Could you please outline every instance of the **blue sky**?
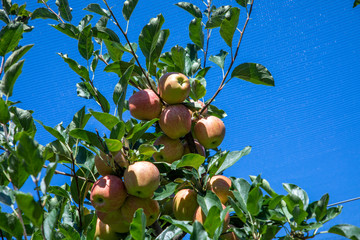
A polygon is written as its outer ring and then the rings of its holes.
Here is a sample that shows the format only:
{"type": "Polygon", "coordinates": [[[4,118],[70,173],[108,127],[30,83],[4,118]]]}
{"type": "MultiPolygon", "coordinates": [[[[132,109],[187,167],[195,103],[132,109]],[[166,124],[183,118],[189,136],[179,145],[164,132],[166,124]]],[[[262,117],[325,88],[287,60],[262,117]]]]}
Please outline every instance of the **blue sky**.
{"type": "MultiPolygon", "coordinates": [[[[276,87],[259,86],[237,79],[232,79],[216,99],[215,105],[227,112],[228,116],[224,120],[227,130],[221,149],[240,150],[250,144],[253,148],[251,154],[245,157],[232,168],[226,171],[225,175],[249,179],[248,175],[261,175],[269,181],[274,189],[284,194],[281,183],[292,183],[298,185],[307,191],[311,200],[318,200],[325,193],[330,193],[330,203],[360,196],[359,177],[360,144],[360,84],[358,72],[360,68],[360,46],[358,40],[360,36],[360,8],[352,8],[353,0],[337,1],[314,1],[304,0],[262,1],[256,0],[252,17],[245,34],[235,66],[244,62],[253,62],[264,64],[274,76],[276,87]]],[[[49,126],[54,126],[62,121],[66,125],[72,120],[72,116],[83,106],[100,111],[99,107],[91,101],[77,97],[75,84],[80,81],[56,52],[66,53],[81,64],[86,65],[77,51],[77,42],[57,31],[48,25],[52,20],[34,20],[35,29],[22,40],[21,45],[36,44],[25,56],[25,63],[22,74],[15,84],[14,94],[10,100],[18,100],[22,102],[18,107],[35,110],[34,117],[49,126]]],[[[190,41],[188,34],[188,25],[192,18],[189,14],[174,5],[177,1],[169,0],[165,1],[155,0],[150,2],[140,1],[130,20],[129,35],[131,41],[137,41],[141,29],[150,19],[160,13],[166,18],[163,27],[170,29],[170,36],[164,50],[168,50],[175,45],[186,46],[190,41]]],[[[360,226],[360,201],[344,204],[343,213],[321,230],[326,230],[332,225],[339,223],[348,223],[360,226]]],[[[101,72],[105,64],[99,63],[94,82],[96,87],[109,99],[118,80],[116,75],[101,72]]],[[[221,71],[215,65],[207,76],[208,91],[205,100],[211,97],[216,90],[221,80],[221,71]]],[[[89,1],[70,1],[74,18],[71,22],[76,25],[87,12],[82,10],[89,1]]],[[[217,54],[222,46],[224,50],[229,51],[219,34],[214,31],[210,40],[211,54],[217,54]]],[[[54,139],[38,125],[37,140],[44,145],[54,139]]],[[[116,14],[121,18],[122,1],[110,1],[116,14]]],[[[229,4],[236,6],[236,1],[214,1],[215,5],[229,4]]],[[[87,128],[93,130],[98,127],[96,120],[90,120],[87,128]]],[[[30,0],[27,4],[31,10],[41,5],[30,0]]],[[[317,239],[342,239],[341,237],[326,235],[317,239]]],[[[67,178],[60,177],[52,182],[62,184],[67,178]]],[[[202,7],[201,0],[191,2],[202,7]]],[[[94,25],[99,17],[95,16],[93,22],[94,25]]],[[[30,183],[27,189],[32,190],[30,183]]]]}

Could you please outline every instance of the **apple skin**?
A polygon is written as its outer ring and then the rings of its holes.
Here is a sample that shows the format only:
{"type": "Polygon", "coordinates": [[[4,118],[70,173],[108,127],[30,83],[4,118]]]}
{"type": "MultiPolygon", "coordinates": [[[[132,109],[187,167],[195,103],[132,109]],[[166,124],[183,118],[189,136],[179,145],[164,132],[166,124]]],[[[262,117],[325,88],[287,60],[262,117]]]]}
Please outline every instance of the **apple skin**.
{"type": "Polygon", "coordinates": [[[151,198],[153,195],[155,190],[159,187],[160,183],[160,173],[156,166],[152,163],[147,161],[138,161],[131,165],[125,170],[124,175],[124,183],[127,190],[128,194],[142,198],[151,198]]]}
{"type": "Polygon", "coordinates": [[[165,146],[164,147],[160,152],[157,152],[153,154],[153,158],[158,162],[166,162],[171,164],[171,163],[182,158],[184,151],[184,147],[180,140],[178,139],[172,139],[165,135],[163,135],[156,139],[156,140],[153,145],[156,146],[161,144],[165,146]]]}
{"type": "Polygon", "coordinates": [[[119,239],[119,236],[113,231],[112,230],[109,225],[108,225],[104,223],[98,218],[97,220],[95,233],[94,238],[94,239],[107,240],[115,240],[119,239]]]}
{"type": "Polygon", "coordinates": [[[240,238],[237,238],[236,234],[234,232],[230,232],[228,233],[223,234],[218,238],[221,240],[237,240],[240,238]]]}
{"type": "Polygon", "coordinates": [[[187,134],[191,129],[191,114],[187,107],[183,105],[179,104],[175,105],[170,105],[165,108],[162,113],[161,113],[159,122],[161,130],[170,138],[173,139],[177,139],[187,134]]]}
{"type": "MultiPolygon", "coordinates": [[[[119,233],[124,233],[129,232],[130,223],[127,222],[123,216],[121,212],[121,208],[118,209],[110,212],[104,213],[105,212],[96,211],[96,214],[99,220],[100,218],[101,222],[108,225],[112,231],[119,233]]],[[[125,204],[124,202],[123,206],[125,204]]]]}
{"type": "Polygon", "coordinates": [[[93,206],[97,211],[106,212],[113,211],[120,208],[124,202],[127,196],[127,192],[126,191],[125,186],[121,178],[113,175],[107,175],[97,180],[94,184],[91,190],[90,199],[93,206]]]}
{"type": "Polygon", "coordinates": [[[162,105],[160,100],[153,90],[149,89],[146,89],[138,91],[129,98],[129,110],[131,115],[135,118],[141,120],[151,120],[155,118],[158,118],[160,114],[162,109],[162,105]]]}
{"type": "Polygon", "coordinates": [[[220,200],[222,204],[225,204],[228,200],[228,196],[232,196],[231,195],[230,189],[232,184],[230,179],[225,176],[221,175],[215,175],[208,181],[207,185],[207,189],[210,190],[216,194],[220,200]]]}
{"type": "Polygon", "coordinates": [[[225,126],[222,120],[214,116],[209,116],[201,119],[195,124],[193,134],[194,132],[195,137],[199,142],[201,144],[206,148],[209,149],[215,148],[219,146],[223,140],[225,135],[225,126]]]}
{"type": "MultiPolygon", "coordinates": [[[[200,222],[202,224],[204,224],[206,217],[200,206],[199,206],[196,211],[193,217],[194,222],[196,220],[200,222]]],[[[228,212],[225,216],[223,224],[223,232],[225,232],[228,225],[230,221],[230,216],[228,212]]],[[[225,205],[222,204],[223,209],[227,208],[225,206],[225,205]]]]}
{"type": "MultiPolygon", "coordinates": [[[[205,157],[206,157],[206,154],[205,149],[198,141],[194,140],[195,145],[197,150],[197,153],[205,157]]],[[[184,148],[184,155],[190,153],[190,150],[187,142],[185,140],[184,146],[183,144],[184,148]]]]}
{"type": "Polygon", "coordinates": [[[174,215],[177,220],[183,220],[192,221],[197,208],[198,208],[197,198],[197,194],[194,190],[190,189],[183,189],[181,190],[175,194],[175,196],[173,200],[173,211],[174,215]]]}
{"type": "MultiPolygon", "coordinates": [[[[95,166],[100,175],[104,176],[109,175],[115,175],[115,173],[114,171],[108,163],[111,163],[111,159],[108,155],[101,151],[100,154],[101,155],[96,155],[94,160],[95,164],[95,166]]],[[[111,152],[111,156],[112,155],[115,162],[121,167],[126,167],[130,164],[128,162],[121,151],[117,152],[111,152]]]]}
{"type": "Polygon", "coordinates": [[[160,96],[163,100],[169,104],[172,104],[181,103],[189,96],[190,90],[190,83],[189,79],[183,74],[174,72],[170,72],[165,74],[159,79],[159,92],[160,96]]]}
{"type": "Polygon", "coordinates": [[[150,198],[141,198],[129,195],[124,203],[120,209],[120,216],[121,214],[124,220],[124,221],[130,225],[133,219],[134,214],[137,209],[141,208],[143,209],[146,216],[146,226],[150,226],[151,225],[158,219],[160,212],[160,207],[158,202],[150,198]]]}

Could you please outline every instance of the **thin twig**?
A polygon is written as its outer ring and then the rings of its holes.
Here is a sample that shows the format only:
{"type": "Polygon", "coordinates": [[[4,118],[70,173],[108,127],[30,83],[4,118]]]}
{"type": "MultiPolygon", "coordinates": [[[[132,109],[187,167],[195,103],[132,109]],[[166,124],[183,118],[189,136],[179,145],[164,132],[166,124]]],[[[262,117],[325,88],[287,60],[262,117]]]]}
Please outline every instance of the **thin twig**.
{"type": "Polygon", "coordinates": [[[357,200],[360,200],[360,197],[355,197],[357,198],[354,198],[346,200],[331,204],[327,205],[327,207],[329,207],[345,203],[357,200]]]}
{"type": "MultiPolygon", "coordinates": [[[[17,213],[16,213],[23,228],[23,233],[25,240],[27,240],[27,234],[24,222],[22,217],[22,213],[19,207],[17,207],[17,213]]],[[[12,182],[13,188],[16,192],[18,189],[12,182]]]]}
{"type": "MultiPolygon", "coordinates": [[[[76,177],[72,174],[71,174],[63,172],[56,170],[55,170],[54,174],[56,174],[72,177],[76,177]]],[[[80,176],[77,176],[77,178],[85,181],[88,182],[94,183],[94,181],[80,176]]],[[[45,168],[47,168],[47,166],[45,165],[42,166],[45,168]]]]}
{"type": "Polygon", "coordinates": [[[222,89],[226,79],[231,70],[234,63],[236,59],[241,42],[243,38],[244,33],[250,19],[251,14],[253,6],[254,0],[252,0],[252,2],[248,5],[250,5],[250,9],[247,15],[247,18],[244,24],[243,29],[241,32],[240,36],[235,53],[233,58],[232,59],[228,69],[220,84],[220,85],[215,93],[205,106],[201,109],[200,114],[200,116],[211,103],[219,93],[222,89]]]}
{"type": "Polygon", "coordinates": [[[66,23],[64,21],[59,14],[58,14],[49,7],[51,6],[48,6],[46,2],[43,0],[41,0],[44,5],[45,3],[45,5],[48,9],[49,10],[58,17],[58,18],[62,23],[66,23]]]}
{"type": "MultiPolygon", "coordinates": [[[[207,67],[206,66],[207,54],[208,53],[209,41],[211,34],[211,30],[209,29],[207,29],[207,34],[206,49],[204,53],[204,61],[203,68],[207,67]]],[[[209,20],[211,16],[211,3],[210,1],[208,5],[207,3],[208,17],[209,20]]]]}

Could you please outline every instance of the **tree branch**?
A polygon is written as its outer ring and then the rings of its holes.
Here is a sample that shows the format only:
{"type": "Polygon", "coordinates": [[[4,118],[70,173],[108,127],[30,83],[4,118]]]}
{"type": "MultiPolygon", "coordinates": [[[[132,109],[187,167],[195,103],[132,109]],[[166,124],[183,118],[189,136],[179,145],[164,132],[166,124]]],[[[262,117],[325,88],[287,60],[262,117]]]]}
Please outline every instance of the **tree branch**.
{"type": "MultiPolygon", "coordinates": [[[[64,175],[67,176],[72,177],[76,177],[72,174],[71,174],[63,172],[56,170],[55,170],[54,174],[64,175]]],[[[77,176],[77,178],[85,181],[88,182],[94,183],[94,181],[80,176],[77,176]]],[[[45,168],[47,168],[47,166],[45,165],[42,166],[45,168]]]]}
{"type": "Polygon", "coordinates": [[[59,20],[63,23],[65,23],[63,19],[62,20],[61,16],[51,9],[49,5],[47,5],[47,3],[43,0],[41,0],[44,5],[45,3],[45,5],[48,9],[50,11],[57,16],[59,20]]]}

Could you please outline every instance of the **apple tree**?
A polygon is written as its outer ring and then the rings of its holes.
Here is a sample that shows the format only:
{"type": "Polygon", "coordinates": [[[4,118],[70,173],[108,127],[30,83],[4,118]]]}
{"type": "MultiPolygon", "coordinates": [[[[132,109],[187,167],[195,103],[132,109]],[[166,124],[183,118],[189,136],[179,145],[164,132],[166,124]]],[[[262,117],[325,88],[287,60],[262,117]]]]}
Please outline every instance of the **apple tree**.
{"type": "Polygon", "coordinates": [[[26,9],[26,4],[20,5],[10,0],[2,0],[0,19],[4,24],[0,32],[1,79],[0,86],[0,203],[0,239],[7,239],[181,239],[186,237],[192,239],[309,239],[325,233],[337,234],[350,239],[360,239],[360,228],[347,224],[336,225],[326,230],[319,230],[326,223],[341,213],[342,206],[328,207],[329,195],[325,194],[319,200],[311,202],[306,192],[295,184],[283,184],[286,195],[277,194],[261,176],[250,176],[250,180],[224,176],[223,172],[252,151],[250,145],[238,151],[227,151],[220,148],[226,133],[222,119],[227,115],[214,105],[214,100],[231,79],[237,78],[256,84],[274,86],[274,80],[269,70],[261,64],[238,61],[237,56],[254,8],[254,0],[236,0],[235,5],[220,5],[220,1],[207,1],[199,7],[189,2],[176,3],[179,11],[186,11],[193,16],[188,28],[191,42],[185,46],[166,46],[170,31],[162,27],[165,20],[162,14],[157,12],[142,29],[136,42],[130,42],[127,32],[132,14],[136,9],[137,0],[127,0],[123,2],[122,14],[115,14],[110,3],[106,0],[84,5],[84,12],[73,12],[67,0],[38,0],[39,8],[31,12],[26,9]],[[69,70],[78,74],[77,96],[97,102],[98,109],[80,108],[68,126],[59,125],[52,127],[32,117],[32,111],[19,108],[19,102],[12,98],[15,84],[25,62],[22,58],[34,45],[21,46],[21,40],[32,28],[31,19],[57,20],[49,27],[49,31],[58,31],[75,40],[81,59],[74,59],[66,54],[58,53],[69,70]],[[95,70],[100,68],[117,79],[112,99],[107,99],[97,87],[95,70]],[[209,60],[222,70],[222,79],[216,92],[206,100],[206,76],[211,69],[209,60]],[[219,31],[224,49],[217,53],[208,46],[212,31],[219,31]],[[55,138],[45,146],[36,142],[36,130],[40,126],[55,138]],[[96,119],[99,125],[107,129],[104,134],[86,127],[90,118],[96,119]],[[68,175],[69,181],[61,186],[51,183],[57,174],[68,175]],[[28,179],[33,179],[35,197],[22,187],[28,179]],[[85,15],[77,26],[71,23],[73,13],[85,15]],[[67,166],[68,172],[59,171],[59,165],[67,166]],[[127,110],[132,116],[127,119],[122,115],[127,110]]]}

